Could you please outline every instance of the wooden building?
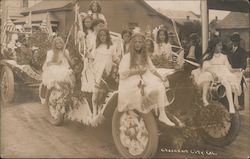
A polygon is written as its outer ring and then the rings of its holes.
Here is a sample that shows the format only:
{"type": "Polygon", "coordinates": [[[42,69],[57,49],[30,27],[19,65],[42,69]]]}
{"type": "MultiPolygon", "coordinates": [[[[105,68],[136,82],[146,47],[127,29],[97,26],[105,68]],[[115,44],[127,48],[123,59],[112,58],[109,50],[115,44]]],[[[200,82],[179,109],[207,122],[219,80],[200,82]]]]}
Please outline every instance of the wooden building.
{"type": "MultiPolygon", "coordinates": [[[[143,30],[150,25],[152,29],[157,26],[161,24],[165,25],[169,28],[169,32],[173,32],[173,27],[171,19],[170,19],[158,12],[149,5],[143,0],[101,0],[102,12],[106,17],[108,24],[109,30],[116,32],[121,32],[123,26],[135,27],[136,26],[140,27],[143,30]]],[[[32,23],[41,23],[45,16],[45,13],[49,12],[51,18],[52,25],[56,26],[59,32],[67,33],[70,28],[74,22],[74,5],[73,0],[44,0],[38,4],[31,7],[21,13],[24,17],[17,20],[14,24],[24,24],[30,12],[32,13],[32,23]]],[[[85,12],[89,9],[90,0],[79,0],[80,12],[85,12]]]]}
{"type": "Polygon", "coordinates": [[[216,25],[216,30],[218,30],[220,32],[223,39],[223,41],[227,42],[228,43],[230,42],[230,38],[231,36],[234,32],[238,32],[240,34],[241,38],[241,43],[242,47],[246,49],[248,51],[250,51],[249,40],[249,13],[235,12],[231,12],[222,20],[216,25]]]}

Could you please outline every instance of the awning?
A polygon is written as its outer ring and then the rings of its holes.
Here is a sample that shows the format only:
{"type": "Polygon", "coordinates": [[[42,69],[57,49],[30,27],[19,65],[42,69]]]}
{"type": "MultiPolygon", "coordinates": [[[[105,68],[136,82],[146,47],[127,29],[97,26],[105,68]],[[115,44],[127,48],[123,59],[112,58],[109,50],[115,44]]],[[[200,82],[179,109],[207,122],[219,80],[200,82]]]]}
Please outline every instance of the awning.
{"type": "MultiPolygon", "coordinates": [[[[38,14],[31,14],[31,20],[33,23],[36,22],[41,22],[46,18],[47,14],[48,13],[40,13],[38,14]]],[[[21,24],[26,22],[29,21],[29,15],[22,17],[18,19],[15,21],[14,20],[14,24],[21,24]]],[[[51,22],[58,22],[57,18],[52,14],[49,14],[51,22]]]]}
{"type": "Polygon", "coordinates": [[[249,4],[248,0],[209,0],[207,1],[208,9],[221,10],[229,11],[234,12],[245,12],[249,13],[249,4]]]}

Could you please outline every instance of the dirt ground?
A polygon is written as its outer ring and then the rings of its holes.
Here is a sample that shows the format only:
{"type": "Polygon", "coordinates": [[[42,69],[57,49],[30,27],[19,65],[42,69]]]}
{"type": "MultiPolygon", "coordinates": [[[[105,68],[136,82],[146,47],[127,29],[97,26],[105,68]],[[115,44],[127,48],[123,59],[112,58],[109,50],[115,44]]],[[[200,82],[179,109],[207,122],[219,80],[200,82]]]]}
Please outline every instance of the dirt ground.
{"type": "MultiPolygon", "coordinates": [[[[64,125],[59,127],[53,126],[48,122],[47,117],[48,113],[46,107],[35,100],[31,100],[27,99],[27,100],[7,105],[1,105],[1,158],[15,158],[19,157],[26,158],[33,158],[37,157],[42,158],[98,158],[102,157],[109,158],[114,158],[121,157],[115,147],[113,142],[111,130],[111,120],[107,119],[102,125],[96,128],[87,127],[79,123],[69,121],[65,121],[64,125]]],[[[192,157],[201,158],[205,157],[218,158],[246,158],[250,156],[249,151],[250,140],[249,131],[249,104],[241,114],[241,126],[239,134],[235,141],[229,146],[219,148],[206,145],[197,148],[191,149],[189,153],[180,153],[162,152],[161,148],[167,148],[166,144],[164,140],[164,135],[160,136],[160,143],[156,157],[161,158],[185,158],[192,157]],[[210,155],[207,154],[203,155],[199,153],[206,150],[210,152],[210,155]]]]}

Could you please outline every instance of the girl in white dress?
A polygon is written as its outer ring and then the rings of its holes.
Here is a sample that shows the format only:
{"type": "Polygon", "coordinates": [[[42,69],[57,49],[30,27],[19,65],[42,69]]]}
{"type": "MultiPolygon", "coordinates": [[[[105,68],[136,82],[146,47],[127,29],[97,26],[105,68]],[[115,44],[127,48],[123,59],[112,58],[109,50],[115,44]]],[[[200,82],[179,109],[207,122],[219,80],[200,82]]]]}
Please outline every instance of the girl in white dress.
{"type": "Polygon", "coordinates": [[[95,37],[92,25],[93,20],[91,16],[87,15],[82,19],[83,25],[83,30],[85,34],[83,35],[84,37],[82,38],[84,47],[85,47],[83,61],[84,59],[84,68],[82,72],[81,80],[82,86],[81,84],[81,89],[83,92],[87,92],[91,93],[93,90],[93,85],[94,80],[93,71],[93,56],[90,56],[91,52],[94,50],[95,46],[95,37]]]}
{"type": "Polygon", "coordinates": [[[95,55],[94,64],[94,75],[95,83],[92,100],[93,106],[93,116],[94,116],[98,113],[97,110],[98,106],[104,101],[100,101],[100,96],[102,96],[101,88],[101,84],[102,80],[109,76],[111,73],[112,68],[113,64],[117,63],[119,62],[119,58],[116,53],[116,49],[114,45],[112,43],[111,38],[109,32],[110,31],[105,28],[101,28],[103,29],[100,29],[97,35],[96,44],[96,49],[94,55],[95,55]]]}
{"type": "Polygon", "coordinates": [[[205,106],[209,105],[209,103],[207,99],[207,95],[210,85],[211,82],[215,80],[214,79],[216,76],[220,82],[225,86],[226,90],[226,96],[228,100],[229,104],[229,112],[231,113],[235,113],[235,110],[233,100],[232,92],[236,93],[237,94],[241,94],[240,83],[240,79],[237,78],[236,74],[232,73],[233,71],[226,55],[222,54],[222,43],[219,38],[215,38],[209,42],[209,45],[207,50],[205,54],[203,60],[201,64],[201,68],[197,69],[198,70],[193,70],[192,74],[194,75],[194,79],[197,84],[198,85],[202,87],[203,91],[202,98],[204,105],[205,106]]]}
{"type": "Polygon", "coordinates": [[[101,1],[93,0],[90,5],[89,9],[88,14],[91,14],[93,19],[102,19],[105,23],[106,25],[107,23],[105,16],[101,13],[101,8],[102,10],[100,2],[101,1]]]}
{"type": "MultiPolygon", "coordinates": [[[[95,57],[96,43],[96,39],[98,31],[104,26],[104,21],[99,19],[95,19],[97,20],[93,20],[91,27],[92,28],[93,28],[93,31],[91,31],[92,29],[88,29],[88,33],[85,40],[86,40],[86,52],[85,54],[87,62],[84,63],[88,63],[83,67],[85,67],[82,72],[82,76],[81,80],[82,84],[81,89],[83,92],[92,93],[94,88],[94,71],[93,64],[95,57]]],[[[88,22],[89,17],[83,22],[88,22]]],[[[85,24],[86,28],[88,25],[87,23],[87,25],[85,24]]],[[[91,17],[90,19],[92,19],[91,17]]]]}
{"type": "Polygon", "coordinates": [[[63,82],[65,81],[70,83],[72,87],[74,84],[74,77],[72,69],[70,67],[68,59],[69,59],[69,54],[68,50],[63,50],[65,44],[64,43],[63,39],[59,37],[56,37],[53,41],[52,46],[52,50],[49,50],[47,53],[46,59],[44,64],[43,66],[42,81],[45,86],[49,89],[54,86],[55,83],[58,82],[63,82]]]}
{"type": "Polygon", "coordinates": [[[165,88],[163,83],[168,83],[167,78],[162,77],[156,70],[150,59],[147,54],[146,51],[145,37],[141,33],[137,33],[131,38],[130,49],[130,53],[124,55],[121,61],[119,68],[119,72],[120,78],[118,92],[119,90],[118,101],[118,111],[124,111],[131,110],[135,109],[143,113],[147,113],[153,109],[158,108],[159,112],[159,120],[164,123],[170,126],[174,126],[175,125],[167,116],[165,111],[165,107],[169,105],[169,102],[165,93],[165,88]]]}
{"type": "Polygon", "coordinates": [[[159,55],[163,56],[167,59],[171,59],[172,55],[172,48],[170,43],[169,42],[168,33],[166,28],[162,27],[158,30],[156,38],[156,43],[155,48],[154,55],[159,55]]]}

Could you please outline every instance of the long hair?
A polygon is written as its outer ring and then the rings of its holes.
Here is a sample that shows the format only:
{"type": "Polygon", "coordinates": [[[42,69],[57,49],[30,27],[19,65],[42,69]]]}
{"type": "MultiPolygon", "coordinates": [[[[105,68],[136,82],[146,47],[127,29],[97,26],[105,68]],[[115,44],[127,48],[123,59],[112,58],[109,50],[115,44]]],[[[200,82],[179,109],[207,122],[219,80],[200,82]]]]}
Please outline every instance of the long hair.
{"type": "MultiPolygon", "coordinates": [[[[86,18],[85,16],[82,22],[83,30],[87,36],[88,32],[87,31],[88,29],[85,24],[85,20],[89,18],[92,22],[93,23],[93,18],[91,16],[87,15],[86,18]]],[[[92,23],[91,26],[89,29],[93,31],[93,25],[92,23]]]]}
{"type": "Polygon", "coordinates": [[[213,58],[215,51],[216,45],[220,43],[221,41],[222,40],[218,37],[215,37],[209,41],[207,50],[206,50],[201,59],[201,67],[202,67],[204,62],[207,61],[211,60],[213,58]]]}
{"type": "Polygon", "coordinates": [[[141,50],[140,49],[142,56],[142,61],[140,61],[140,64],[146,66],[148,63],[148,56],[146,51],[146,47],[145,38],[143,35],[137,34],[138,35],[134,35],[131,40],[130,43],[130,49],[129,47],[130,53],[130,69],[133,68],[135,68],[137,65],[136,61],[137,62],[139,60],[137,55],[137,51],[135,49],[135,41],[136,37],[140,37],[143,43],[141,50]]]}
{"type": "Polygon", "coordinates": [[[109,47],[114,43],[112,43],[110,34],[108,29],[104,28],[103,28],[99,30],[97,34],[96,43],[96,48],[98,48],[102,42],[101,42],[100,38],[100,34],[103,30],[105,32],[107,37],[106,40],[107,49],[111,48],[109,47]]]}
{"type": "Polygon", "coordinates": [[[147,49],[148,53],[150,53],[150,54],[154,52],[154,41],[153,40],[148,38],[149,39],[145,39],[150,41],[150,47],[151,48],[147,49]]]}
{"type": "Polygon", "coordinates": [[[160,32],[164,32],[165,40],[165,41],[163,42],[168,43],[169,40],[168,33],[167,29],[159,29],[158,33],[157,31],[156,41],[159,45],[160,41],[160,37],[159,39],[160,32]]]}
{"type": "Polygon", "coordinates": [[[52,46],[53,53],[52,62],[58,62],[59,56],[59,52],[62,51],[63,51],[63,47],[61,49],[58,49],[56,46],[57,41],[58,41],[62,43],[62,47],[63,46],[65,45],[64,41],[61,37],[57,37],[53,39],[52,46]]]}
{"type": "Polygon", "coordinates": [[[101,13],[101,6],[99,2],[95,0],[93,1],[92,1],[89,7],[89,10],[91,10],[93,14],[94,13],[101,13]],[[95,3],[97,6],[97,12],[93,12],[93,10],[92,8],[95,3]]]}

